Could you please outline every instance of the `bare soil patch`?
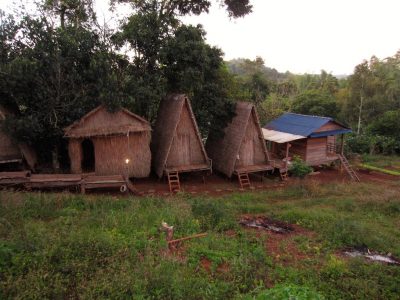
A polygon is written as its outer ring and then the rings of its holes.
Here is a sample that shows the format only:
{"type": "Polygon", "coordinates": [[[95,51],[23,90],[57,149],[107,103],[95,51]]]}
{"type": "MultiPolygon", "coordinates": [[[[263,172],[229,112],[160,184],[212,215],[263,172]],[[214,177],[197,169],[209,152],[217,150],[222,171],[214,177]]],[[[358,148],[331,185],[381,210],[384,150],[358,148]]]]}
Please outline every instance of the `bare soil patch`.
{"type": "Polygon", "coordinates": [[[295,265],[299,262],[306,259],[311,258],[310,254],[300,250],[295,240],[296,237],[302,236],[312,238],[316,235],[312,232],[305,229],[298,225],[271,219],[265,216],[243,215],[239,224],[246,226],[247,230],[256,230],[258,235],[265,235],[267,236],[265,244],[267,254],[272,257],[275,262],[285,265],[295,265]],[[253,225],[254,224],[261,224],[256,226],[247,226],[245,223],[253,225]],[[276,228],[281,228],[284,230],[276,230],[276,228]]]}

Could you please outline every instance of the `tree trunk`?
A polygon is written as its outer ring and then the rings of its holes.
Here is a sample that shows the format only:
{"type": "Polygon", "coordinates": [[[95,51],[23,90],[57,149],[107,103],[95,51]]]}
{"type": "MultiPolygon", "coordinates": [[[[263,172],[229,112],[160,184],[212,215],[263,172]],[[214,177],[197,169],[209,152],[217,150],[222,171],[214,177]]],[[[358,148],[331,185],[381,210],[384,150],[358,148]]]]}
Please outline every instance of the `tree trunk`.
{"type": "Polygon", "coordinates": [[[357,135],[361,134],[360,133],[361,127],[361,119],[363,106],[364,98],[364,87],[362,83],[360,94],[360,104],[359,109],[358,120],[357,135]]]}

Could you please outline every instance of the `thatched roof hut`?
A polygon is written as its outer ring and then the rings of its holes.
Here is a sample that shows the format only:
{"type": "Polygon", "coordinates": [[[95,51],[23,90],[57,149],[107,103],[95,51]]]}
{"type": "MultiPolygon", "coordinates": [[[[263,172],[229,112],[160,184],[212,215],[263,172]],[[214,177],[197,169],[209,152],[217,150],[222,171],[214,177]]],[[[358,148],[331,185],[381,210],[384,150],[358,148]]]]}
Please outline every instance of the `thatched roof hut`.
{"type": "Polygon", "coordinates": [[[121,174],[126,176],[139,178],[149,176],[151,165],[151,153],[150,149],[151,129],[149,122],[125,109],[121,109],[115,112],[110,112],[103,106],[99,106],[65,129],[65,137],[69,138],[69,152],[72,173],[93,172],[97,175],[117,175],[121,174]]]}
{"type": "Polygon", "coordinates": [[[205,151],[197,124],[188,97],[182,94],[172,94],[162,100],[158,113],[152,140],[153,167],[156,174],[160,177],[169,172],[187,172],[209,170],[211,169],[211,163],[205,151]]]}
{"type": "Polygon", "coordinates": [[[36,154],[34,150],[25,143],[18,143],[7,133],[1,128],[2,122],[9,116],[14,114],[11,111],[0,105],[0,164],[22,163],[24,159],[32,171],[34,170],[37,160],[36,154]]]}
{"type": "Polygon", "coordinates": [[[245,102],[238,102],[236,105],[236,115],[224,130],[223,138],[211,130],[206,145],[206,150],[213,162],[213,168],[229,177],[235,174],[260,172],[274,169],[270,163],[268,153],[265,145],[256,110],[253,104],[245,102]]]}

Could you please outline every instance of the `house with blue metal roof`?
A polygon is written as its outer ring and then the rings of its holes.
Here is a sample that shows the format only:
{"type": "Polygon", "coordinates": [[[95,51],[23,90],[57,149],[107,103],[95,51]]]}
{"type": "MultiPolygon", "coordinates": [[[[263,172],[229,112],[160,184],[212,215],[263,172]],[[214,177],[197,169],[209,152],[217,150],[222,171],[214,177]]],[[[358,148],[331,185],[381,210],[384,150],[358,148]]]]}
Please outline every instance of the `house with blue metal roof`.
{"type": "Polygon", "coordinates": [[[267,142],[271,154],[278,160],[283,160],[290,161],[290,158],[296,155],[302,158],[308,164],[313,166],[330,163],[339,159],[343,156],[344,134],[351,132],[351,129],[329,117],[325,117],[292,113],[284,113],[283,115],[265,125],[262,130],[264,138],[267,142]],[[338,143],[338,136],[340,136],[340,143],[338,143]]]}

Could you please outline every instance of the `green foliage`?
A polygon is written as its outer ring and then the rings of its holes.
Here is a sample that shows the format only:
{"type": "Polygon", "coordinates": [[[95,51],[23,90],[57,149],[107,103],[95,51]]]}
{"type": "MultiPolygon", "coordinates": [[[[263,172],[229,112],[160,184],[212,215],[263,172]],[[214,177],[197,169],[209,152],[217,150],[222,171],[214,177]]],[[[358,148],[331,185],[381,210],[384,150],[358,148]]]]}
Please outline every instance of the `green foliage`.
{"type": "Polygon", "coordinates": [[[313,171],[312,167],[308,166],[299,156],[294,156],[294,157],[289,168],[290,173],[294,176],[297,177],[304,178],[305,176],[313,171]]]}
{"type": "Polygon", "coordinates": [[[293,111],[297,113],[314,115],[331,117],[335,118],[338,110],[336,102],[334,97],[330,94],[326,92],[322,92],[318,90],[308,90],[298,95],[297,95],[293,103],[293,111]]]}
{"type": "Polygon", "coordinates": [[[346,152],[352,153],[356,153],[363,154],[361,153],[374,154],[383,154],[388,155],[396,153],[400,153],[400,141],[393,138],[394,137],[387,136],[367,134],[362,134],[358,135],[354,134],[350,134],[346,139],[346,152]]]}
{"type": "Polygon", "coordinates": [[[395,111],[386,111],[382,116],[371,123],[368,127],[368,132],[375,135],[379,135],[392,138],[398,141],[400,140],[400,109],[395,111]]]}
{"type": "Polygon", "coordinates": [[[193,216],[200,222],[200,227],[203,231],[212,230],[222,231],[234,228],[236,223],[233,214],[223,202],[203,199],[195,199],[192,204],[192,210],[193,216]]]}
{"type": "Polygon", "coordinates": [[[115,196],[0,192],[0,298],[88,298],[223,299],[252,299],[259,295],[302,297],[306,295],[318,295],[330,299],[395,299],[400,291],[400,271],[398,267],[366,262],[361,259],[343,259],[339,254],[343,248],[360,245],[382,253],[392,252],[395,257],[400,256],[397,227],[400,204],[398,196],[400,187],[396,182],[391,183],[390,189],[380,184],[361,183],[356,186],[344,184],[317,185],[307,181],[286,188],[258,193],[240,193],[218,198],[179,196],[172,199],[148,198],[119,198],[115,196]],[[242,228],[236,225],[241,216],[250,213],[268,216],[295,224],[314,232],[303,236],[304,230],[280,237],[270,253],[269,235],[262,231],[242,228]],[[159,230],[162,220],[174,226],[175,238],[187,236],[207,230],[206,237],[186,241],[173,253],[168,253],[164,233],[159,230]],[[276,250],[282,258],[277,260],[276,250]],[[299,250],[302,256],[295,255],[299,250]]]}
{"type": "Polygon", "coordinates": [[[284,284],[280,284],[268,290],[262,292],[253,298],[248,299],[265,300],[280,300],[287,299],[302,300],[321,299],[321,300],[326,298],[312,289],[307,287],[292,284],[288,285],[284,284]]]}

